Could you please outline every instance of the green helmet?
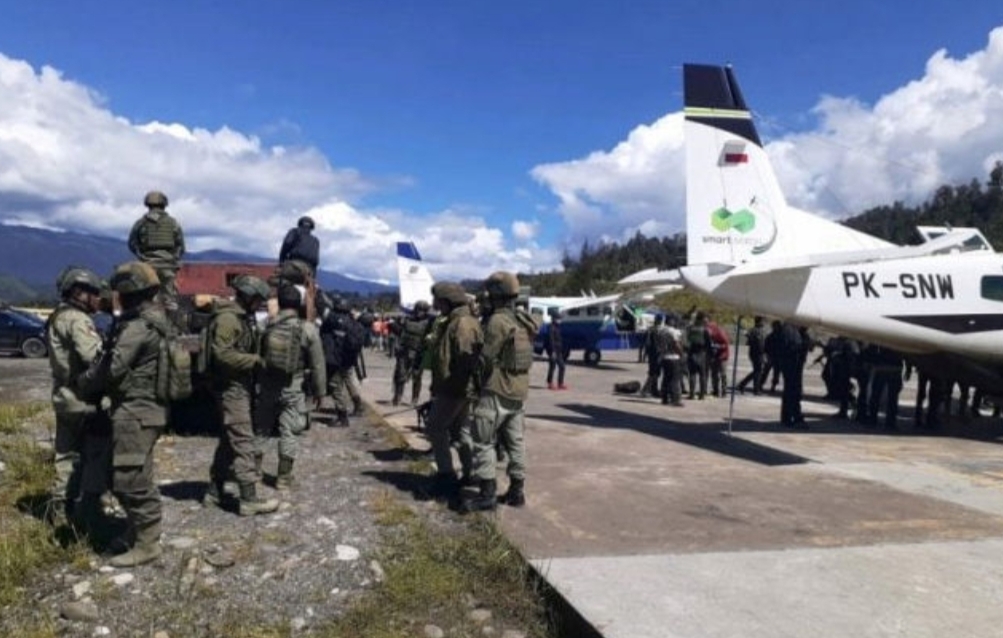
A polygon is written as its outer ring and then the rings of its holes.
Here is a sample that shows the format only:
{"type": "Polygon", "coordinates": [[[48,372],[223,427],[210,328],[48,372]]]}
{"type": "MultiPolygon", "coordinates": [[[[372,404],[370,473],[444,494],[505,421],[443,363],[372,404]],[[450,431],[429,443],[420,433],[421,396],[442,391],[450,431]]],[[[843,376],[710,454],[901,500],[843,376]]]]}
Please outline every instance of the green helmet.
{"type": "Polygon", "coordinates": [[[166,208],[168,204],[168,198],[163,192],[157,191],[149,191],[144,198],[144,205],[149,208],[166,208]]]}
{"type": "Polygon", "coordinates": [[[70,266],[64,269],[57,277],[56,286],[60,296],[65,297],[69,294],[73,287],[77,286],[85,289],[91,292],[100,293],[105,283],[96,274],[89,270],[81,267],[70,266]]]}
{"type": "Polygon", "coordinates": [[[256,296],[264,300],[268,298],[270,293],[270,289],[267,283],[263,280],[253,275],[241,274],[234,278],[230,285],[236,291],[250,298],[256,296]]]}
{"type": "Polygon", "coordinates": [[[141,262],[135,261],[125,263],[118,266],[111,278],[110,284],[113,290],[123,295],[127,295],[155,288],[160,286],[160,282],[155,270],[148,264],[141,262]]]}
{"type": "Polygon", "coordinates": [[[419,300],[415,302],[415,303],[413,308],[415,312],[428,312],[430,309],[430,305],[427,301],[423,300],[419,300]]]}
{"type": "Polygon", "coordinates": [[[493,298],[512,298],[518,296],[520,289],[520,285],[517,276],[513,273],[505,271],[497,271],[489,276],[485,282],[485,288],[489,296],[493,298]]]}
{"type": "Polygon", "coordinates": [[[455,306],[465,304],[469,301],[464,289],[460,284],[452,282],[442,282],[441,285],[437,284],[436,293],[437,297],[446,301],[455,306]]]}

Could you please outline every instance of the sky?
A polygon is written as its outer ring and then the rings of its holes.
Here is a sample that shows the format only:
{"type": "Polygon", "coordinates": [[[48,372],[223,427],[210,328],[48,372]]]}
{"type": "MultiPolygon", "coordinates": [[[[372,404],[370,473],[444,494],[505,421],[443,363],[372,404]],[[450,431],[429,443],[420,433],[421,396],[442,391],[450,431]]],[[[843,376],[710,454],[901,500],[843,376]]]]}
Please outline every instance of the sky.
{"type": "Polygon", "coordinates": [[[1003,159],[1003,2],[986,0],[885,3],[861,0],[788,2],[535,0],[482,1],[316,0],[30,2],[0,0],[0,222],[126,237],[148,189],[164,190],[193,250],[217,248],[271,256],[301,214],[315,218],[322,249],[321,267],[361,279],[395,280],[394,242],[414,240],[436,279],[477,279],[499,269],[538,273],[559,268],[563,254],[577,255],[581,245],[684,231],[681,65],[687,62],[733,65],[790,204],[839,219],[881,204],[924,202],[938,185],[986,181],[992,163],[1003,159]]]}

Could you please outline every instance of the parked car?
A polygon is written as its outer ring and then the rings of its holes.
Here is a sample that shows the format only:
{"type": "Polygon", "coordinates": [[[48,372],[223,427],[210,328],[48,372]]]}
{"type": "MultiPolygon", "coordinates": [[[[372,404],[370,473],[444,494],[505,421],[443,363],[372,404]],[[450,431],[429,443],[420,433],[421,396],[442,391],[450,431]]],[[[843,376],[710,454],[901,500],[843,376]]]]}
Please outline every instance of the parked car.
{"type": "Polygon", "coordinates": [[[29,358],[40,358],[48,355],[45,334],[45,322],[35,315],[10,308],[0,309],[0,352],[11,353],[18,353],[29,358]]]}

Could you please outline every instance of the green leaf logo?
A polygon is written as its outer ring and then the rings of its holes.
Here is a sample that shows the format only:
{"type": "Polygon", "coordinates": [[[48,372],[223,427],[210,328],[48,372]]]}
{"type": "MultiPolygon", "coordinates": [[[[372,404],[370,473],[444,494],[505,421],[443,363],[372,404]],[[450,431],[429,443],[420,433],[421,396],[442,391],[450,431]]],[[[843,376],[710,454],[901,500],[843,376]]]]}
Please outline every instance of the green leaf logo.
{"type": "Polygon", "coordinates": [[[732,212],[727,209],[722,207],[714,211],[711,215],[711,225],[719,232],[726,232],[731,229],[733,229],[743,234],[747,233],[755,228],[755,214],[747,209],[743,209],[736,212],[732,212]]]}

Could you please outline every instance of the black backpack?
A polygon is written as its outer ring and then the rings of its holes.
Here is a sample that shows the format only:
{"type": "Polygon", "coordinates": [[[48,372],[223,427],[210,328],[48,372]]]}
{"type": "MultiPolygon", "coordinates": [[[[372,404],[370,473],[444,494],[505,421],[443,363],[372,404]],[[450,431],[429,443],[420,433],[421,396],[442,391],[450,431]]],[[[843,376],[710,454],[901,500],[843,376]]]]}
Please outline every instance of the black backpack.
{"type": "Polygon", "coordinates": [[[326,366],[340,370],[348,369],[354,365],[364,346],[365,331],[361,325],[347,314],[331,314],[322,326],[321,334],[326,366]]]}

